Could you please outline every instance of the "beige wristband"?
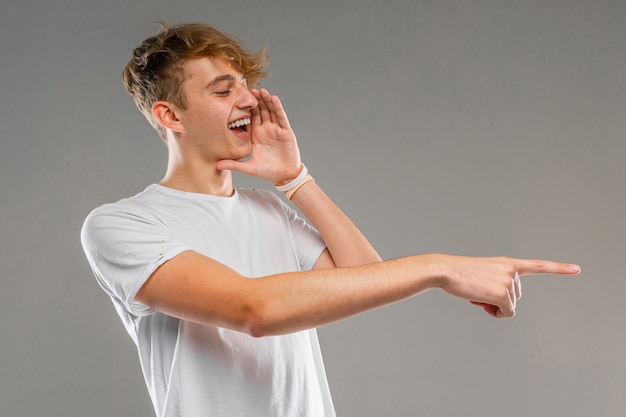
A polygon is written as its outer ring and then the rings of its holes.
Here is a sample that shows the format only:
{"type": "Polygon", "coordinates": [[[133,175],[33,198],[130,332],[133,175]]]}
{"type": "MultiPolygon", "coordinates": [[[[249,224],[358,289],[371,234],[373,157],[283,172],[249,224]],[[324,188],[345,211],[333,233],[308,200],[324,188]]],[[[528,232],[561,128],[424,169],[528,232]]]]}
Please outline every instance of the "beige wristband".
{"type": "Polygon", "coordinates": [[[301,182],[300,182],[295,186],[286,191],[285,192],[285,196],[291,201],[294,194],[304,185],[309,182],[315,181],[313,177],[311,175],[307,174],[301,182]]]}

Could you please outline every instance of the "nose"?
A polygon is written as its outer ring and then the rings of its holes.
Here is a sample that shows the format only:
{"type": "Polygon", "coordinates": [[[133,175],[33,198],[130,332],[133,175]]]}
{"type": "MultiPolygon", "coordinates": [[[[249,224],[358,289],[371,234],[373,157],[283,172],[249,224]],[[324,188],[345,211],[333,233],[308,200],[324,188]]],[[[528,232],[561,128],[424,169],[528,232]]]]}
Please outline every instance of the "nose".
{"type": "Polygon", "coordinates": [[[240,91],[240,95],[237,102],[237,106],[242,109],[246,109],[250,110],[258,106],[258,101],[256,98],[249,90],[246,86],[241,86],[240,91]]]}

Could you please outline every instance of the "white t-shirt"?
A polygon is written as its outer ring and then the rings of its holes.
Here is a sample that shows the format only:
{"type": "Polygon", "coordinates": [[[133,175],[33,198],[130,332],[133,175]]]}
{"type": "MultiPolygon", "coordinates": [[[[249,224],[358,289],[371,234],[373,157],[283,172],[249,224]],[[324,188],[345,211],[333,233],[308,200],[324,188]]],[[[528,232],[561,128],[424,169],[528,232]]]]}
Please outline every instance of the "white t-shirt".
{"type": "Polygon", "coordinates": [[[142,369],[157,416],[168,417],[310,416],[315,417],[335,415],[325,374],[316,331],[308,330],[286,335],[257,338],[231,330],[187,322],[157,312],[135,300],[136,293],[159,266],[184,251],[193,250],[212,258],[251,278],[278,273],[311,269],[325,246],[318,233],[273,193],[257,190],[237,190],[231,198],[183,192],[154,184],[135,196],[96,208],[85,220],[81,236],[84,249],[99,284],[110,297],[127,330],[137,345],[142,369]]]}

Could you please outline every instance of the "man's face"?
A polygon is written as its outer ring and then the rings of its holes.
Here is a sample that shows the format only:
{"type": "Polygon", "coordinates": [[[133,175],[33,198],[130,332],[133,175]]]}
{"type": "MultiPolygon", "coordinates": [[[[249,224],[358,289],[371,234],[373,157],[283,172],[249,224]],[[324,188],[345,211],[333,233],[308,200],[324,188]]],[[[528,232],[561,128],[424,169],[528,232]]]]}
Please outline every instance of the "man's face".
{"type": "Polygon", "coordinates": [[[182,86],[187,102],[186,110],[177,109],[177,114],[184,128],[184,132],[191,146],[211,163],[223,159],[239,159],[247,156],[252,152],[250,122],[252,117],[251,110],[258,105],[256,98],[249,92],[246,80],[242,74],[233,68],[224,59],[210,58],[202,58],[189,61],[184,66],[190,77],[183,82],[182,86]]]}

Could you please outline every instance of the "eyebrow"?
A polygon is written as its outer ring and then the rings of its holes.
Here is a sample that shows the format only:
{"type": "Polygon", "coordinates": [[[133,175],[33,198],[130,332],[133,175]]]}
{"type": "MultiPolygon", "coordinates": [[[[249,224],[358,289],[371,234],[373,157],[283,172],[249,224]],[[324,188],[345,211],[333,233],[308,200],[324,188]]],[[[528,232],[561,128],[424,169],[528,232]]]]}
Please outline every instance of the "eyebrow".
{"type": "Polygon", "coordinates": [[[226,75],[222,75],[215,78],[207,84],[207,88],[212,86],[220,82],[227,81],[234,81],[236,80],[234,76],[232,75],[228,74],[226,75]]]}

